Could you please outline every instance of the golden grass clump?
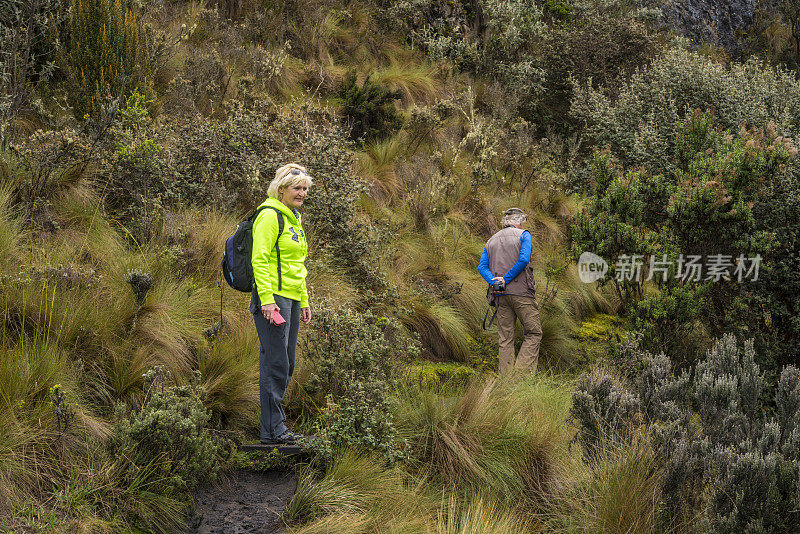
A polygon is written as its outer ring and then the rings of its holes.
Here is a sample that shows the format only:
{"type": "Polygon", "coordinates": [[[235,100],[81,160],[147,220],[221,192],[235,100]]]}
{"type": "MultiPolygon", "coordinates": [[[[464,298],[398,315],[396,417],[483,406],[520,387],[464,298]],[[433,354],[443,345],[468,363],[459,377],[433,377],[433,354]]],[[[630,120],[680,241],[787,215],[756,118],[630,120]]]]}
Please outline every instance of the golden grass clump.
{"type": "Polygon", "coordinates": [[[259,342],[250,317],[246,317],[236,323],[230,324],[210,343],[202,347],[198,355],[198,367],[202,378],[201,386],[205,394],[203,399],[205,407],[210,410],[214,418],[223,428],[236,429],[244,429],[253,424],[258,415],[259,405],[258,372],[259,342]]]}
{"type": "Polygon", "coordinates": [[[463,500],[451,495],[445,506],[440,508],[434,530],[434,534],[524,534],[532,531],[533,525],[530,519],[524,518],[510,510],[500,506],[489,497],[485,496],[463,500]]]}
{"type": "Polygon", "coordinates": [[[416,524],[415,532],[420,529],[431,515],[430,502],[419,493],[419,488],[408,484],[403,472],[397,468],[386,468],[380,459],[367,455],[360,455],[354,452],[345,452],[335,460],[321,479],[316,480],[311,470],[302,475],[296,492],[284,516],[285,520],[291,524],[307,523],[297,531],[302,533],[323,532],[340,522],[349,524],[354,521],[362,526],[360,532],[380,532],[391,531],[391,525],[401,523],[410,526],[416,524]]]}
{"type": "Polygon", "coordinates": [[[494,380],[476,380],[461,398],[442,397],[434,391],[422,389],[411,390],[402,397],[397,420],[398,427],[411,446],[411,464],[414,469],[451,488],[466,488],[472,493],[489,490],[503,502],[523,502],[532,507],[547,496],[558,483],[560,475],[559,457],[568,441],[563,423],[566,416],[566,404],[555,399],[569,395],[564,390],[553,396],[531,379],[518,385],[494,380]]]}
{"type": "Polygon", "coordinates": [[[401,192],[402,184],[396,172],[395,163],[406,149],[404,136],[397,135],[382,140],[378,139],[368,142],[361,151],[356,154],[359,175],[373,185],[373,191],[377,197],[383,200],[392,200],[401,192]]]}
{"type": "Polygon", "coordinates": [[[656,527],[656,515],[659,505],[661,472],[657,458],[644,437],[637,436],[621,446],[608,447],[603,450],[598,460],[592,465],[579,464],[560,504],[553,525],[553,531],[559,532],[614,533],[641,534],[654,532],[656,527]]]}
{"type": "Polygon", "coordinates": [[[442,85],[437,76],[436,67],[422,63],[402,63],[395,60],[388,65],[375,71],[370,75],[373,81],[391,90],[400,91],[405,105],[428,103],[434,102],[441,95],[442,85]]]}

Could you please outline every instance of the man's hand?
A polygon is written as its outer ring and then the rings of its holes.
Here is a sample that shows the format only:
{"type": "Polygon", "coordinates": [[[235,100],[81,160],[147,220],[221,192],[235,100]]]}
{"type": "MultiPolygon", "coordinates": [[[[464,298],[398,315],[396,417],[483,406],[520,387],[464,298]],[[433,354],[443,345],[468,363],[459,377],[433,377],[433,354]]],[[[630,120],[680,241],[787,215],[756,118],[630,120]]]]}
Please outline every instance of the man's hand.
{"type": "Polygon", "coordinates": [[[306,307],[307,308],[301,308],[301,320],[302,320],[304,324],[309,324],[311,320],[311,313],[310,308],[306,307]]]}
{"type": "Polygon", "coordinates": [[[280,313],[280,308],[274,303],[266,304],[261,307],[262,314],[270,323],[274,325],[273,317],[276,310],[280,313]]]}
{"type": "Polygon", "coordinates": [[[494,282],[495,281],[499,281],[504,282],[504,278],[502,277],[495,277],[491,280],[494,282]]]}

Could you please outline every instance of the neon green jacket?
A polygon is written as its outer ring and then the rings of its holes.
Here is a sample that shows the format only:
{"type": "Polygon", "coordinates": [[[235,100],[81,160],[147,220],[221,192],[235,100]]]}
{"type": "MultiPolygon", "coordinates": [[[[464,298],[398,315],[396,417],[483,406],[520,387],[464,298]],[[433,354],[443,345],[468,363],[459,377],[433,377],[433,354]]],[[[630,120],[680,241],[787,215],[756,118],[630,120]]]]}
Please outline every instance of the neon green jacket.
{"type": "Polygon", "coordinates": [[[278,239],[278,226],[277,213],[271,209],[263,209],[255,219],[253,227],[253,236],[252,265],[255,282],[261,305],[274,303],[274,294],[300,301],[302,307],[309,307],[309,302],[306,281],[307,270],[304,264],[307,253],[307,244],[300,217],[278,199],[268,198],[261,206],[275,207],[284,214],[284,230],[278,239]],[[276,238],[280,250],[281,284],[279,290],[277,263],[277,256],[275,248],[276,238]]]}

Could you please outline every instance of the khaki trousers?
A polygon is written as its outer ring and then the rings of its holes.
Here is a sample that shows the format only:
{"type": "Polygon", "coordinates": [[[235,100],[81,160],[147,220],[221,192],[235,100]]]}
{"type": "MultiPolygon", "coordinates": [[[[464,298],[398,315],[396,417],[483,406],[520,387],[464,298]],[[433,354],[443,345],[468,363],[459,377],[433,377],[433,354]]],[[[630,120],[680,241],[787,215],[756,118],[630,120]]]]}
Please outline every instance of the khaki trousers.
{"type": "Polygon", "coordinates": [[[499,337],[499,374],[513,370],[534,373],[538,363],[539,350],[542,334],[538,305],[535,297],[510,295],[502,295],[497,298],[497,310],[496,321],[499,337]],[[524,327],[525,337],[515,361],[514,332],[517,317],[524,327]]]}

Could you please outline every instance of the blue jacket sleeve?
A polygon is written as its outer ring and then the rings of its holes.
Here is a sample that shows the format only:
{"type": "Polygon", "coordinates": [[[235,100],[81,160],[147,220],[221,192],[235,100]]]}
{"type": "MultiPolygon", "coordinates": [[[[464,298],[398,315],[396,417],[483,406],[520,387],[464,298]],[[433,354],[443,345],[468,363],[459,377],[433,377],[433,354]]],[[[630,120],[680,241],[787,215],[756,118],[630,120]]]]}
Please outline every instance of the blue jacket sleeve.
{"type": "Polygon", "coordinates": [[[491,284],[493,276],[489,268],[488,255],[486,248],[484,248],[483,252],[478,265],[478,270],[481,275],[487,283],[491,284]]]}
{"type": "Polygon", "coordinates": [[[521,236],[520,240],[521,244],[520,253],[520,257],[512,268],[503,277],[506,283],[510,282],[523,271],[530,261],[531,256],[532,242],[530,233],[528,231],[524,231],[521,236]]]}

